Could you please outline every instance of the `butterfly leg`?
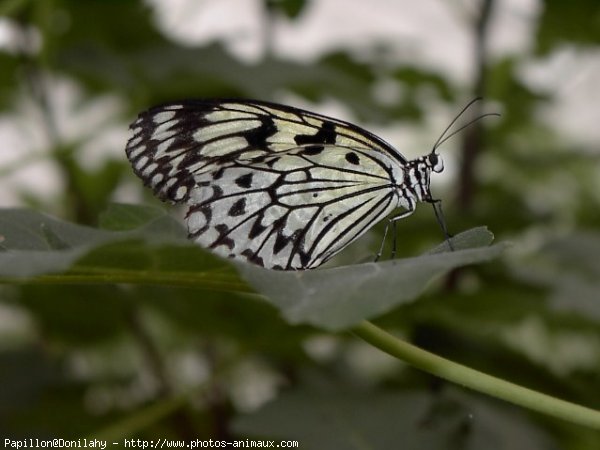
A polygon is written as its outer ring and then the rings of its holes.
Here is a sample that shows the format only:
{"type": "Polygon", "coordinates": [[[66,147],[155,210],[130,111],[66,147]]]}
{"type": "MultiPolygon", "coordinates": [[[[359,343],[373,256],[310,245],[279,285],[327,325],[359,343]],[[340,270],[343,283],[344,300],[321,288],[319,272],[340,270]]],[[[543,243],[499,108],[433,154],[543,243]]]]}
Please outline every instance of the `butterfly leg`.
{"type": "Polygon", "coordinates": [[[380,247],[375,257],[374,262],[377,262],[382,255],[383,249],[390,226],[392,226],[394,234],[393,241],[392,257],[395,257],[396,251],[396,242],[397,244],[396,235],[396,222],[410,215],[414,212],[415,208],[413,208],[406,211],[390,218],[387,223],[385,228],[384,233],[380,247]]]}
{"type": "Polygon", "coordinates": [[[392,221],[394,222],[391,222],[393,228],[392,233],[393,233],[393,237],[391,255],[391,259],[395,259],[396,255],[397,245],[397,227],[396,225],[397,221],[392,221]]]}
{"type": "Polygon", "coordinates": [[[447,241],[451,251],[455,251],[451,241],[451,236],[448,231],[444,218],[441,205],[441,199],[436,199],[430,201],[434,210],[438,223],[442,229],[446,240],[447,241]]]}
{"type": "Polygon", "coordinates": [[[389,227],[392,222],[391,223],[391,219],[386,225],[386,226],[384,230],[384,234],[381,242],[380,247],[374,259],[374,262],[377,262],[382,255],[383,251],[383,249],[386,239],[389,227]]]}

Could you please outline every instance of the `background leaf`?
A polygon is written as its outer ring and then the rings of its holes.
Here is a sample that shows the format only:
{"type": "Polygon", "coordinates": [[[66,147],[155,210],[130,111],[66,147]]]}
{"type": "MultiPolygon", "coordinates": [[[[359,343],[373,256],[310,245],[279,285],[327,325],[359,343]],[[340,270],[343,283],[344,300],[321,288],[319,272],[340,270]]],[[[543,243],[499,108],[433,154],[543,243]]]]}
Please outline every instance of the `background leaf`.
{"type": "Polygon", "coordinates": [[[492,449],[546,449],[557,448],[548,436],[535,430],[534,426],[526,420],[516,420],[502,407],[467,396],[451,394],[438,397],[426,391],[392,392],[346,391],[328,385],[327,389],[296,390],[282,395],[278,401],[267,405],[254,414],[240,417],[235,423],[236,429],[243,433],[285,440],[296,439],[309,449],[329,448],[350,449],[390,449],[401,443],[403,449],[421,449],[425,448],[448,449],[456,448],[477,449],[484,447],[492,449]]]}

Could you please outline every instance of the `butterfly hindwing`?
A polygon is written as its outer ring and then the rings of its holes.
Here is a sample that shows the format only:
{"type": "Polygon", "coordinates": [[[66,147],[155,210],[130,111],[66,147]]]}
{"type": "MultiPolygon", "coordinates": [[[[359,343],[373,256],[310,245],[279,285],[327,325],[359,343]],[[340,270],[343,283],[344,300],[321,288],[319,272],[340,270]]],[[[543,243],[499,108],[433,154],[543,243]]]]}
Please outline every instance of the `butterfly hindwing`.
{"type": "Polygon", "coordinates": [[[220,174],[207,173],[196,176],[197,185],[190,194],[190,209],[187,216],[190,237],[202,245],[223,256],[244,259],[269,268],[292,269],[316,267],[350,243],[372,225],[390,212],[398,204],[390,187],[390,177],[382,160],[365,152],[334,146],[320,146],[325,156],[315,153],[315,145],[292,149],[270,156],[260,161],[235,161],[220,169],[220,174]],[[355,164],[348,164],[347,158],[354,160],[355,164]]]}

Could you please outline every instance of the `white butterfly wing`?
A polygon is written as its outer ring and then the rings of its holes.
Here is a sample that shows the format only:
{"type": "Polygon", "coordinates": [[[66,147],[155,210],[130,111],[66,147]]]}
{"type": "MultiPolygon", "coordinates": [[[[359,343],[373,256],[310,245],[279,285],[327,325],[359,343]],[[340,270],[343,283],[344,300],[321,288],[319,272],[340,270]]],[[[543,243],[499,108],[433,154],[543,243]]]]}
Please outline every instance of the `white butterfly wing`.
{"type": "Polygon", "coordinates": [[[398,204],[396,191],[392,187],[388,171],[381,161],[366,153],[339,147],[309,145],[271,156],[262,161],[236,161],[223,168],[216,179],[208,172],[196,177],[197,185],[190,194],[190,208],[187,218],[190,236],[203,246],[211,249],[222,256],[246,260],[269,268],[284,269],[303,269],[317,267],[365,232],[368,228],[391,212],[398,204]],[[352,159],[356,164],[349,164],[347,159],[352,159]]]}
{"type": "Polygon", "coordinates": [[[397,192],[392,188],[406,160],[383,140],[354,125],[301,110],[263,102],[218,100],[175,103],[151,109],[141,114],[131,126],[133,133],[126,150],[135,172],[163,200],[190,204],[187,220],[190,236],[202,245],[223,256],[249,261],[269,268],[300,269],[316,267],[346,246],[398,205],[397,192]]]}

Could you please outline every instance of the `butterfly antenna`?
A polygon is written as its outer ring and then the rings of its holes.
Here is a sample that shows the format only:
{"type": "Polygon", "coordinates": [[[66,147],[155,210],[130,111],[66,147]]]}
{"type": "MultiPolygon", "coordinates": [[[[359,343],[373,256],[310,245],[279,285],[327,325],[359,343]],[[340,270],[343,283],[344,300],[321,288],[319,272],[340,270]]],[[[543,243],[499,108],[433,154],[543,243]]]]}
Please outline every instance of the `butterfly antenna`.
{"type": "Polygon", "coordinates": [[[434,153],[441,145],[454,136],[460,132],[474,123],[486,117],[491,116],[501,116],[497,113],[486,113],[479,116],[471,120],[449,134],[447,134],[461,116],[474,104],[482,99],[481,97],[477,97],[469,102],[455,117],[441,134],[440,136],[434,144],[431,153],[434,153]]]}

